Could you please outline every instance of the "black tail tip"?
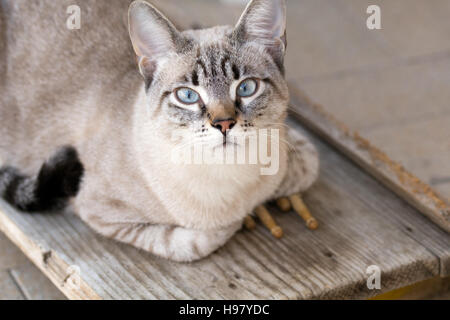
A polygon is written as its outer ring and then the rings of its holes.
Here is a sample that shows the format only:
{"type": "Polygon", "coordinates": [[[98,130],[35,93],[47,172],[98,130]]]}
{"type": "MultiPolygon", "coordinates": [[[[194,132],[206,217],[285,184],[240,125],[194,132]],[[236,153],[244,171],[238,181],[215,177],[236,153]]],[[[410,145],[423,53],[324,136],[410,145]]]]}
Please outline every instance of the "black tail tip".
{"type": "Polygon", "coordinates": [[[37,177],[37,181],[36,196],[42,204],[50,202],[46,205],[52,207],[51,202],[55,201],[59,202],[65,199],[76,196],[79,190],[84,172],[84,167],[80,160],[76,149],[71,146],[64,146],[57,151],[48,161],[43,164],[37,177]]]}
{"type": "Polygon", "coordinates": [[[62,208],[67,205],[68,199],[75,196],[78,193],[84,172],[83,166],[80,160],[76,149],[70,146],[66,146],[61,148],[47,161],[42,166],[37,176],[32,177],[24,175],[17,169],[13,167],[6,167],[0,168],[0,196],[12,205],[23,211],[44,211],[62,208]]]}

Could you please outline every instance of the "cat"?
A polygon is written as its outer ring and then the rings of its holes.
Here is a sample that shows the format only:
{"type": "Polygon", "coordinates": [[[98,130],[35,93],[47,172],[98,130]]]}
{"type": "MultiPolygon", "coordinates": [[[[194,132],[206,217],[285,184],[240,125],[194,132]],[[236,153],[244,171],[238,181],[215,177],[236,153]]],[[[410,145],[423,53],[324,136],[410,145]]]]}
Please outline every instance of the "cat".
{"type": "Polygon", "coordinates": [[[135,246],[161,257],[177,261],[193,261],[207,256],[226,243],[242,226],[243,219],[257,206],[271,200],[306,190],[315,182],[319,170],[319,158],[315,147],[303,136],[284,125],[289,97],[284,68],[286,45],[286,5],[284,0],[251,0],[236,25],[181,31],[151,4],[143,1],[95,0],[80,2],[81,27],[78,31],[65,28],[65,8],[72,4],[70,0],[55,1],[3,0],[0,5],[0,149],[3,166],[0,170],[0,195],[11,204],[24,211],[42,211],[63,208],[68,205],[94,230],[100,234],[135,246]],[[233,138],[249,137],[251,129],[279,130],[278,152],[279,168],[275,175],[261,175],[261,164],[175,164],[170,157],[175,148],[198,141],[207,149],[228,148],[233,138]]]}

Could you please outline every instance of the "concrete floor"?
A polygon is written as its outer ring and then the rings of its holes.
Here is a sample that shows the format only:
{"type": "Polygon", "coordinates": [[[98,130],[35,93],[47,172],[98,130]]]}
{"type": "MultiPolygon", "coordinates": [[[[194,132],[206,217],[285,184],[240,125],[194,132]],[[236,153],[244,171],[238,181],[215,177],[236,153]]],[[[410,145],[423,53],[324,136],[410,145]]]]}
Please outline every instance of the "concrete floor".
{"type": "MultiPolygon", "coordinates": [[[[446,198],[450,199],[450,44],[448,36],[450,32],[450,0],[398,0],[394,1],[382,0],[288,0],[288,34],[287,77],[306,92],[310,97],[389,154],[393,158],[403,163],[407,168],[436,189],[446,198]],[[382,30],[367,30],[366,25],[366,9],[369,4],[380,4],[382,16],[382,30]]],[[[57,290],[4,236],[0,234],[0,299],[63,299],[57,290]]],[[[179,18],[185,15],[198,16],[199,22],[204,13],[208,11],[208,19],[223,24],[232,22],[230,16],[237,18],[243,5],[236,4],[218,8],[218,2],[202,0],[155,1],[166,11],[179,18]]],[[[241,3],[242,1],[222,0],[231,3],[241,3]]]]}
{"type": "Polygon", "coordinates": [[[14,245],[0,231],[0,300],[21,300],[25,299],[30,300],[38,300],[45,299],[49,300],[56,299],[60,300],[65,298],[62,294],[44,275],[40,270],[36,268],[18,248],[14,245]]]}
{"type": "Polygon", "coordinates": [[[450,43],[447,38],[450,33],[450,0],[426,0],[371,1],[361,0],[332,0],[306,1],[290,1],[290,34],[289,51],[287,61],[289,78],[294,80],[310,97],[385,151],[424,181],[428,183],[445,197],[450,200],[450,43]],[[380,4],[382,15],[382,30],[368,30],[365,25],[367,5],[375,3],[380,4]]]}

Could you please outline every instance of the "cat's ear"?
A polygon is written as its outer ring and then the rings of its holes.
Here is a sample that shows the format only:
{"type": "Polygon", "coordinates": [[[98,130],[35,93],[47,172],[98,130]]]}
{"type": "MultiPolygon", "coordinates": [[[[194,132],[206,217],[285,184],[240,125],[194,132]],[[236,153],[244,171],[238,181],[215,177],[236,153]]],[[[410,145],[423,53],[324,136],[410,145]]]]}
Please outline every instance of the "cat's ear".
{"type": "Polygon", "coordinates": [[[252,0],[247,6],[244,12],[235,27],[234,34],[238,41],[245,42],[254,41],[266,47],[268,51],[274,58],[274,60],[282,63],[286,47],[286,5],[285,0],[252,0]]]}
{"type": "Polygon", "coordinates": [[[180,33],[175,27],[164,15],[151,5],[144,1],[134,1],[130,6],[128,14],[128,18],[129,32],[134,50],[139,60],[139,68],[144,77],[150,77],[150,81],[157,66],[158,62],[172,52],[176,52],[177,47],[177,43],[181,37],[180,33]]]}

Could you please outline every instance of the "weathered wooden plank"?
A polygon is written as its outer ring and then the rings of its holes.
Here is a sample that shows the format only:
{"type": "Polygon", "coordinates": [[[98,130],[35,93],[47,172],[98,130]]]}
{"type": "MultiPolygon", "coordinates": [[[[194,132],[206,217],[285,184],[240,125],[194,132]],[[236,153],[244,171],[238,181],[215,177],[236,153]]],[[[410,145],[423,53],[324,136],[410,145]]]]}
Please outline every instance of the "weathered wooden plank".
{"type": "MultiPolygon", "coordinates": [[[[99,299],[99,296],[89,288],[81,278],[80,285],[76,288],[64,285],[69,279],[70,274],[69,265],[58,255],[53,255],[51,250],[43,247],[43,241],[36,239],[33,235],[34,230],[30,233],[26,231],[26,225],[20,227],[5,214],[0,211],[0,229],[13,243],[19,247],[22,251],[66,296],[75,299],[87,298],[90,299],[99,299]]],[[[47,229],[41,232],[50,233],[47,229]]]]}
{"type": "Polygon", "coordinates": [[[290,109],[291,113],[302,121],[309,128],[333,145],[393,191],[401,197],[402,197],[446,231],[450,232],[450,205],[441,197],[428,185],[406,170],[403,166],[389,158],[386,154],[359,135],[358,131],[353,131],[344,124],[328,113],[320,106],[311,102],[297,87],[291,86],[292,105],[290,109]]]}
{"type": "Polygon", "coordinates": [[[450,236],[425,218],[416,210],[356,166],[341,154],[301,127],[297,121],[290,120],[289,124],[309,135],[319,149],[322,163],[322,169],[318,182],[303,198],[320,223],[319,229],[313,232],[307,229],[302,220],[293,212],[275,214],[276,221],[284,228],[285,237],[277,241],[261,224],[253,231],[242,230],[224,247],[206,259],[190,264],[179,264],[157,258],[147,253],[97,235],[72,213],[22,214],[0,201],[0,227],[27,255],[69,298],[82,299],[100,298],[109,299],[213,298],[222,299],[282,298],[286,299],[313,298],[364,298],[437,276],[447,275],[450,268],[450,236]],[[378,265],[382,272],[382,290],[369,290],[366,285],[366,268],[371,265],[378,265]],[[67,277],[74,267],[80,269],[80,289],[68,284],[67,277]]]}

